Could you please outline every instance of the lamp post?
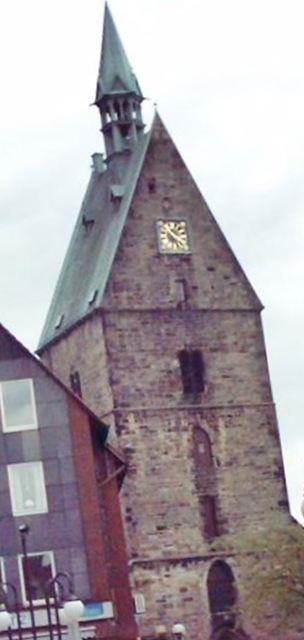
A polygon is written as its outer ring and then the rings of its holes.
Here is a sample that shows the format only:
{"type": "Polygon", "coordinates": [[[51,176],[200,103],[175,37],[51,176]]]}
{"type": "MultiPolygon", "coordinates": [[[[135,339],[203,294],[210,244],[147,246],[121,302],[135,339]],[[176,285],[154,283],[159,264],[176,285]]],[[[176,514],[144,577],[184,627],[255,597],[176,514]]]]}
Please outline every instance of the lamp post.
{"type": "Polygon", "coordinates": [[[30,616],[31,622],[32,631],[34,640],[38,639],[37,638],[37,634],[35,622],[34,608],[33,601],[31,593],[30,576],[28,556],[27,551],[27,536],[30,530],[29,525],[23,523],[19,527],[19,531],[21,539],[21,543],[23,558],[23,567],[25,587],[25,598],[29,605],[30,616]]]}
{"type": "MultiPolygon", "coordinates": [[[[73,593],[73,585],[71,577],[66,572],[59,572],[56,576],[48,581],[44,588],[44,592],[50,637],[50,640],[54,640],[54,626],[52,622],[51,607],[51,600],[54,604],[57,630],[56,638],[60,640],[61,636],[60,625],[66,625],[68,629],[69,640],[80,640],[79,624],[79,620],[84,611],[84,605],[73,593]],[[67,598],[65,596],[65,590],[64,581],[68,588],[67,598]]],[[[30,529],[26,523],[19,526],[23,558],[23,563],[26,601],[28,601],[30,614],[33,640],[37,640],[37,631],[35,621],[34,606],[31,591],[29,564],[27,550],[27,535],[30,529]]],[[[3,616],[3,624],[5,623],[3,616]]]]}
{"type": "Polygon", "coordinates": [[[11,616],[6,609],[5,605],[3,603],[0,607],[0,632],[7,631],[12,625],[12,621],[11,616]]]}

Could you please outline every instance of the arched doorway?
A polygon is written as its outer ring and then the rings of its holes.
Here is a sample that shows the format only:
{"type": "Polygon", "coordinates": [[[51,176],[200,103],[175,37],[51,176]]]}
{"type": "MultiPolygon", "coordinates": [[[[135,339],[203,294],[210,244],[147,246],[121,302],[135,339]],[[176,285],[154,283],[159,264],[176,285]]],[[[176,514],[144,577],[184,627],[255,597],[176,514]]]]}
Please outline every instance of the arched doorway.
{"type": "Polygon", "coordinates": [[[248,636],[241,630],[236,630],[228,627],[224,625],[224,626],[218,629],[211,635],[211,639],[209,640],[249,640],[248,636]]]}
{"type": "Polygon", "coordinates": [[[230,631],[229,627],[233,627],[235,622],[235,613],[234,609],[237,599],[237,594],[234,577],[231,569],[227,563],[221,560],[217,560],[212,565],[209,571],[207,583],[210,610],[211,616],[212,628],[215,629],[222,627],[228,631],[230,631]]]}
{"type": "Polygon", "coordinates": [[[227,629],[223,628],[225,629],[220,629],[217,631],[219,632],[214,635],[212,635],[212,640],[236,640],[236,637],[234,632],[232,631],[234,630],[227,629]]]}
{"type": "Polygon", "coordinates": [[[212,631],[210,640],[249,640],[248,637],[241,628],[236,628],[237,622],[236,605],[238,596],[234,576],[230,567],[225,561],[217,560],[212,565],[209,571],[207,582],[212,631]]]}

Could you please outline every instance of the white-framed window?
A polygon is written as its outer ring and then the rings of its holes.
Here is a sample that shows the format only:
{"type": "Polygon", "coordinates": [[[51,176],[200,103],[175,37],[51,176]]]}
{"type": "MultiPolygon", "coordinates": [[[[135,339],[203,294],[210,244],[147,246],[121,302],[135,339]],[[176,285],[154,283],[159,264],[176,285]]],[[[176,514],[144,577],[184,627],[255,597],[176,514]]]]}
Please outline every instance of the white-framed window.
{"type": "Polygon", "coordinates": [[[12,432],[33,429],[37,428],[37,421],[33,382],[32,379],[21,379],[17,380],[4,381],[0,383],[0,405],[2,420],[3,432],[12,432]]]}
{"type": "Polygon", "coordinates": [[[2,557],[0,557],[0,581],[1,583],[5,583],[6,579],[5,573],[4,558],[2,557]]]}
{"type": "Polygon", "coordinates": [[[18,557],[18,564],[20,579],[22,599],[24,605],[27,605],[30,597],[35,604],[42,604],[45,600],[45,590],[48,582],[56,575],[54,555],[53,551],[44,551],[27,554],[27,580],[26,578],[25,559],[23,555],[19,554],[18,557]]]}
{"type": "Polygon", "coordinates": [[[17,516],[31,514],[44,513],[48,511],[48,507],[43,467],[41,460],[36,462],[31,462],[7,465],[10,493],[13,515],[17,516]]]}

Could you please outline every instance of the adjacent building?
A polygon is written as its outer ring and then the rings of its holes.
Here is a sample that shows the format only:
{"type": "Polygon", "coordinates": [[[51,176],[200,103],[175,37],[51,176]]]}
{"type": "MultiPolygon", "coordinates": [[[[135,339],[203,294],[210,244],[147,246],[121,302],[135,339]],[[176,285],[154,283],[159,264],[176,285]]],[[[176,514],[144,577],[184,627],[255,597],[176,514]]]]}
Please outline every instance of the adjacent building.
{"type": "Polygon", "coordinates": [[[107,444],[108,428],[84,403],[60,382],[0,324],[0,511],[0,560],[1,582],[10,582],[17,588],[17,600],[26,611],[30,599],[38,606],[44,604],[46,584],[59,572],[71,575],[74,592],[87,605],[84,618],[90,626],[97,627],[99,637],[134,639],[137,634],[133,611],[133,603],[129,585],[127,559],[120,512],[119,491],[125,472],[125,464],[115,450],[107,444]],[[28,574],[26,581],[19,526],[27,526],[28,574]]]}

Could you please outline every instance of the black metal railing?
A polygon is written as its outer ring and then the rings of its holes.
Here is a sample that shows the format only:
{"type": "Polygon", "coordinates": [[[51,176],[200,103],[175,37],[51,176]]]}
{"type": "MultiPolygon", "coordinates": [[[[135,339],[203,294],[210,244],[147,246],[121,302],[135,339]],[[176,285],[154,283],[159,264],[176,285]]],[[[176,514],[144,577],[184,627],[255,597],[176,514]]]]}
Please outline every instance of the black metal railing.
{"type": "Polygon", "coordinates": [[[26,524],[21,524],[19,529],[22,551],[22,564],[24,579],[25,602],[22,603],[16,586],[10,582],[0,582],[0,637],[6,636],[11,640],[23,640],[28,639],[38,640],[38,636],[47,634],[49,640],[62,640],[67,634],[68,621],[63,621],[62,612],[66,602],[78,600],[74,595],[72,577],[67,572],[60,572],[45,582],[42,578],[38,589],[43,595],[38,604],[33,598],[29,557],[27,551],[27,535],[30,527],[26,524]]]}

